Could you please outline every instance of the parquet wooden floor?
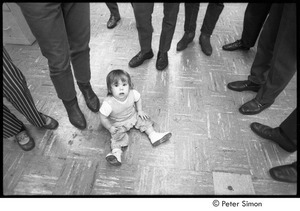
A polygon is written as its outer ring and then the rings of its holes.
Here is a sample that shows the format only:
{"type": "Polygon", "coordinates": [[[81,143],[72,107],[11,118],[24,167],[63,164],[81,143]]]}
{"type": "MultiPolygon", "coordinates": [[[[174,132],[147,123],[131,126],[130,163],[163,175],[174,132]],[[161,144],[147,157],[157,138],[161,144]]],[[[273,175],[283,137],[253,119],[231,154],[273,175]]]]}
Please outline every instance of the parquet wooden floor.
{"type": "Polygon", "coordinates": [[[3,192],[4,196],[20,195],[197,195],[296,195],[298,185],[278,182],[270,177],[268,170],[272,167],[293,162],[298,158],[296,153],[287,153],[274,144],[255,135],[248,125],[256,121],[276,128],[296,107],[296,75],[270,108],[257,115],[251,116],[241,115],[238,111],[239,106],[254,97],[256,93],[248,92],[241,93],[228,90],[226,86],[229,82],[247,78],[256,52],[256,47],[247,52],[238,51],[228,52],[222,50],[222,45],[233,41],[241,37],[245,7],[246,3],[226,3],[212,36],[213,54],[209,57],[203,54],[198,43],[198,39],[207,3],[200,4],[196,37],[186,50],[176,53],[176,44],[183,35],[184,15],[184,5],[180,4],[180,10],[171,48],[169,52],[169,67],[162,72],[156,70],[155,65],[161,28],[163,8],[161,3],[156,3],[152,19],[154,29],[152,45],[155,57],[136,68],[129,68],[128,62],[140,50],[133,12],[130,3],[119,3],[121,18],[120,24],[115,28],[110,30],[105,27],[110,14],[104,3],[91,3],[91,34],[90,49],[92,77],[91,82],[95,92],[99,96],[101,103],[106,94],[105,77],[111,69],[120,68],[130,72],[135,87],[142,95],[144,109],[156,123],[156,129],[160,131],[170,130],[173,134],[170,141],[156,148],[152,147],[145,134],[133,129],[129,134],[131,142],[124,155],[121,167],[110,166],[104,158],[109,151],[109,133],[100,124],[99,113],[94,114],[86,106],[81,92],[76,88],[80,106],[87,120],[88,128],[82,131],[72,126],[68,120],[67,114],[62,103],[57,97],[48,72],[47,61],[42,55],[36,42],[32,46],[12,45],[5,45],[13,60],[26,76],[28,85],[38,109],[58,120],[60,125],[56,131],[38,129],[30,125],[27,120],[10,105],[9,109],[25,123],[36,142],[36,148],[29,152],[22,151],[14,141],[3,140],[3,192]]]}

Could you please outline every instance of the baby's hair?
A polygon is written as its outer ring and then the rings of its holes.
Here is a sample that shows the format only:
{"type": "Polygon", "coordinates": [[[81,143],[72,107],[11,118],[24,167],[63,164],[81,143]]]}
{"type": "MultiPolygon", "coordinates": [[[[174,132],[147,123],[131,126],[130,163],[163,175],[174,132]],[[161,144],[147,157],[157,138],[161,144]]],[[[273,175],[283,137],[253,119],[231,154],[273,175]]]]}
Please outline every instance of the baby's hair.
{"type": "Polygon", "coordinates": [[[114,69],[116,70],[112,70],[107,76],[106,78],[107,88],[107,92],[108,90],[107,96],[112,96],[112,91],[111,86],[116,83],[120,80],[123,82],[127,82],[129,86],[129,89],[133,89],[133,83],[131,82],[131,78],[129,74],[125,71],[120,69],[114,69]]]}

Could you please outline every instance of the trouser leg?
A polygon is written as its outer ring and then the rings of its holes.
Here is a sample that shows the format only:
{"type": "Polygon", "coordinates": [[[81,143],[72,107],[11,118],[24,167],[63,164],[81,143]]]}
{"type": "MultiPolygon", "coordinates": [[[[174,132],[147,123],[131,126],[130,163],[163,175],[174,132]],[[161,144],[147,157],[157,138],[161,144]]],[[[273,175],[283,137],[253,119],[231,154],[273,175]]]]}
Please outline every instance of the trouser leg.
{"type": "Polygon", "coordinates": [[[206,13],[205,15],[201,29],[201,33],[204,33],[208,35],[212,35],[213,31],[221,13],[224,7],[224,4],[222,3],[209,3],[207,7],[206,13]]]}
{"type": "MultiPolygon", "coordinates": [[[[50,76],[56,90],[58,97],[59,98],[66,101],[69,101],[75,98],[76,94],[73,77],[70,64],[70,55],[68,38],[67,33],[63,11],[63,4],[59,3],[18,3],[27,22],[32,32],[36,38],[39,45],[41,49],[42,54],[48,59],[48,63],[50,72],[50,76]]],[[[82,17],[79,12],[78,17],[82,17]]],[[[76,26],[79,28],[82,26],[78,25],[76,26]]]]}
{"type": "Polygon", "coordinates": [[[35,105],[29,89],[28,89],[25,77],[22,73],[13,63],[9,55],[3,47],[3,96],[22,114],[23,114],[30,123],[37,127],[43,127],[44,123],[42,118],[39,113],[35,105]]]}
{"type": "Polygon", "coordinates": [[[8,138],[18,134],[21,130],[23,126],[23,124],[15,115],[11,113],[9,109],[3,104],[3,138],[8,138]]]}
{"type": "Polygon", "coordinates": [[[279,127],[281,131],[285,134],[294,145],[297,146],[297,107],[280,125],[279,127]]]}
{"type": "Polygon", "coordinates": [[[62,8],[64,17],[66,31],[70,48],[70,52],[72,65],[74,71],[74,75],[77,82],[82,83],[88,83],[91,77],[90,66],[90,50],[89,46],[90,38],[90,3],[64,3],[62,8]]]}
{"type": "Polygon", "coordinates": [[[198,12],[199,12],[200,3],[184,3],[185,11],[185,16],[184,29],[185,33],[195,33],[197,21],[198,12]]]}
{"type": "Polygon", "coordinates": [[[249,80],[257,84],[263,85],[266,81],[269,71],[271,67],[271,62],[273,55],[274,48],[279,28],[279,25],[281,18],[283,6],[279,7],[273,4],[268,17],[262,31],[258,41],[257,51],[250,71],[250,75],[248,77],[249,80]]]}
{"type": "Polygon", "coordinates": [[[169,51],[174,33],[176,27],[177,17],[179,10],[179,3],[163,3],[164,5],[164,10],[163,8],[164,16],[162,24],[162,29],[160,38],[159,51],[164,53],[169,51]]]}
{"type": "Polygon", "coordinates": [[[149,52],[152,48],[151,43],[152,45],[152,35],[153,31],[152,22],[152,16],[154,5],[154,3],[132,3],[133,8],[135,17],[139,40],[140,46],[142,53],[146,53],[149,52]]]}
{"type": "Polygon", "coordinates": [[[116,17],[120,17],[118,5],[116,2],[105,2],[107,6],[110,11],[111,15],[115,16],[116,17]]]}
{"type": "MultiPolygon", "coordinates": [[[[296,33],[296,4],[288,3],[290,4],[284,4],[281,17],[280,25],[276,39],[275,45],[272,58],[270,62],[269,72],[267,77],[266,82],[261,88],[257,94],[256,98],[259,102],[264,103],[273,103],[278,95],[282,92],[294,75],[296,71],[297,66],[296,33]]],[[[274,4],[279,8],[281,8],[283,4],[274,4]]]]}
{"type": "Polygon", "coordinates": [[[243,30],[242,34],[241,39],[243,43],[243,46],[248,47],[250,48],[254,46],[264,23],[269,13],[272,4],[270,3],[248,3],[248,4],[245,11],[244,17],[243,30]]]}

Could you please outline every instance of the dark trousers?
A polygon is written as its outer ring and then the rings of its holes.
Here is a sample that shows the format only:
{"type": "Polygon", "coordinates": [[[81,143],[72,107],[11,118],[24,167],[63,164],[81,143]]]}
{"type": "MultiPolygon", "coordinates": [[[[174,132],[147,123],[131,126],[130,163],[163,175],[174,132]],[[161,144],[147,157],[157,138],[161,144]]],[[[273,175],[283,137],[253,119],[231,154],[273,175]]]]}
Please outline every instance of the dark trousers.
{"type": "Polygon", "coordinates": [[[262,86],[256,96],[257,100],[262,103],[273,103],[277,97],[286,86],[294,75],[297,66],[296,47],[296,4],[272,4],[271,9],[258,41],[257,52],[254,61],[252,65],[250,74],[248,77],[249,80],[262,86]]]}
{"type": "MultiPolygon", "coordinates": [[[[132,5],[133,7],[136,23],[141,51],[144,53],[149,52],[152,48],[151,43],[152,45],[152,35],[153,31],[152,22],[152,16],[154,5],[154,3],[133,3],[132,5]]],[[[177,16],[179,11],[179,3],[163,3],[163,11],[164,15],[163,19],[162,28],[160,39],[159,50],[161,52],[167,52],[170,48],[175,29],[177,20],[177,16]]]]}
{"type": "Polygon", "coordinates": [[[105,2],[107,6],[110,11],[111,15],[115,16],[116,17],[120,17],[119,10],[118,6],[116,2],[112,2],[108,3],[110,2],[105,2]]]}
{"type": "Polygon", "coordinates": [[[68,101],[74,99],[76,94],[70,62],[71,62],[76,80],[81,83],[86,83],[90,81],[90,50],[89,46],[90,36],[90,8],[89,3],[18,3],[27,22],[32,32],[36,38],[41,49],[42,54],[47,58],[50,71],[50,76],[56,90],[57,94],[60,99],[68,101]]]}
{"type": "MultiPolygon", "coordinates": [[[[203,22],[202,26],[200,31],[205,34],[212,35],[213,31],[221,13],[224,7],[224,3],[209,3],[207,7],[206,13],[203,22]]],[[[184,3],[185,9],[185,16],[184,31],[187,33],[191,33],[189,32],[195,33],[197,20],[198,13],[199,11],[200,3],[184,3]]]]}
{"type": "Polygon", "coordinates": [[[297,146],[297,107],[280,125],[279,127],[282,132],[287,136],[292,143],[293,144],[296,146],[297,146]]]}
{"type": "MultiPolygon", "coordinates": [[[[9,55],[3,46],[3,96],[22,114],[23,114],[30,123],[37,127],[42,127],[44,124],[43,120],[38,111],[35,105],[30,92],[27,86],[26,80],[24,76],[20,70],[14,65],[9,55]]],[[[9,109],[3,104],[3,137],[8,138],[15,135],[19,133],[23,125],[23,124],[15,115],[11,113],[9,109]]]]}
{"type": "Polygon", "coordinates": [[[245,11],[244,17],[243,30],[241,39],[244,46],[250,48],[254,46],[264,23],[269,13],[272,4],[270,3],[248,3],[248,4],[245,11]]]}

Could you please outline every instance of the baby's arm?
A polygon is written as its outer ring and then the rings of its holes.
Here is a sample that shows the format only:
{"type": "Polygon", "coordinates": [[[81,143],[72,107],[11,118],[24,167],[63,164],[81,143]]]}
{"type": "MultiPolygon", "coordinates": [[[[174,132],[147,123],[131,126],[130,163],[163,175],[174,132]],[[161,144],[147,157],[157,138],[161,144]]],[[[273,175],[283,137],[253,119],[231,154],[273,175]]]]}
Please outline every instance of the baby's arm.
{"type": "Polygon", "coordinates": [[[142,102],[141,98],[136,102],[135,103],[138,114],[141,118],[145,120],[149,118],[149,117],[142,109],[142,102]]]}
{"type": "Polygon", "coordinates": [[[100,114],[100,119],[101,123],[111,134],[115,134],[117,132],[117,128],[112,125],[109,120],[108,117],[104,116],[101,112],[100,114]]]}

